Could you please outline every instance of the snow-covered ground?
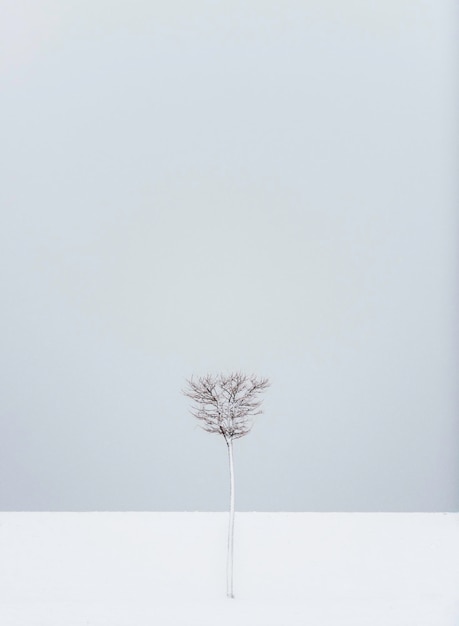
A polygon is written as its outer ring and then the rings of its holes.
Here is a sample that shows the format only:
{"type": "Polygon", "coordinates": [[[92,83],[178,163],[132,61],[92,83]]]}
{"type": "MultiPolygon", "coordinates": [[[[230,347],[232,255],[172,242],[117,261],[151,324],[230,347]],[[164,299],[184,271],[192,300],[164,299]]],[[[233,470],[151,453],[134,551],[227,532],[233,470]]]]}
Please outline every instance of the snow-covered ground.
{"type": "Polygon", "coordinates": [[[237,513],[235,541],[235,600],[227,600],[225,579],[227,515],[222,513],[0,513],[0,626],[224,626],[230,624],[240,626],[457,626],[459,622],[459,514],[335,513],[237,513]]]}

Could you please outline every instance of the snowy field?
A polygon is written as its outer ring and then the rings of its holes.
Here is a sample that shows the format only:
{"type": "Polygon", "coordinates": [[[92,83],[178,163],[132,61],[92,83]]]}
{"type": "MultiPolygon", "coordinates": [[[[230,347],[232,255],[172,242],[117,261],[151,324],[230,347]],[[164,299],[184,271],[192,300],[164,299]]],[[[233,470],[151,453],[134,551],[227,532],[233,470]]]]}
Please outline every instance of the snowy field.
{"type": "Polygon", "coordinates": [[[223,626],[231,624],[242,626],[459,626],[459,514],[335,513],[237,513],[235,543],[235,600],[225,598],[225,581],[227,515],[223,513],[0,513],[0,626],[223,626]]]}

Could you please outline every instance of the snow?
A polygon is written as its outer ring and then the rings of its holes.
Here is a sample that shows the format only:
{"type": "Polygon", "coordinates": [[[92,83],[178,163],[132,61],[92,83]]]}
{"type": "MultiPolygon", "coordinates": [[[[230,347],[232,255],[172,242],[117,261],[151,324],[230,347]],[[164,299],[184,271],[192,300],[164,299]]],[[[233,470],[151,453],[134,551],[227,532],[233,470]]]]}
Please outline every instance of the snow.
{"type": "Polygon", "coordinates": [[[456,626],[459,622],[459,514],[423,513],[236,513],[234,578],[236,599],[226,599],[226,566],[227,514],[221,513],[0,513],[0,626],[225,626],[230,624],[258,626],[456,626]]]}

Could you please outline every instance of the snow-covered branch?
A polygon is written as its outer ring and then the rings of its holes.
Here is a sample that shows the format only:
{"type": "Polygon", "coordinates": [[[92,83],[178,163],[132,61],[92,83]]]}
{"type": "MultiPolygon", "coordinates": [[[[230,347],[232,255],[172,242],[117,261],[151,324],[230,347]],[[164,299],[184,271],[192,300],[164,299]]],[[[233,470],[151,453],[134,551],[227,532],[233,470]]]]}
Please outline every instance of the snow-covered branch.
{"type": "Polygon", "coordinates": [[[192,400],[194,404],[191,410],[192,415],[202,422],[202,427],[208,432],[222,434],[227,441],[239,438],[250,432],[253,424],[252,418],[262,412],[260,408],[262,400],[259,396],[270,385],[267,378],[258,378],[254,375],[249,376],[240,372],[230,374],[208,375],[196,379],[192,378],[187,381],[188,386],[183,393],[192,400]]]}

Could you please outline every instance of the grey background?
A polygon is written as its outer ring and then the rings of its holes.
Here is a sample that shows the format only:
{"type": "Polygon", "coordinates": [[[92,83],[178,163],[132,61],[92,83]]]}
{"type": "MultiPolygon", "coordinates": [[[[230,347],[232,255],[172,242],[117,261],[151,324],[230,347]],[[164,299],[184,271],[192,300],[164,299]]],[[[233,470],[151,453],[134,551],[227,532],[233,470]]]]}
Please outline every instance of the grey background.
{"type": "Polygon", "coordinates": [[[0,508],[7,510],[221,510],[227,507],[227,464],[225,442],[198,429],[180,392],[188,375],[239,369],[270,377],[273,383],[252,433],[235,445],[238,510],[457,510],[459,502],[455,316],[457,272],[456,158],[455,17],[452,1],[393,0],[373,3],[354,0],[146,2],[14,0],[1,3],[1,229],[0,508]]]}

